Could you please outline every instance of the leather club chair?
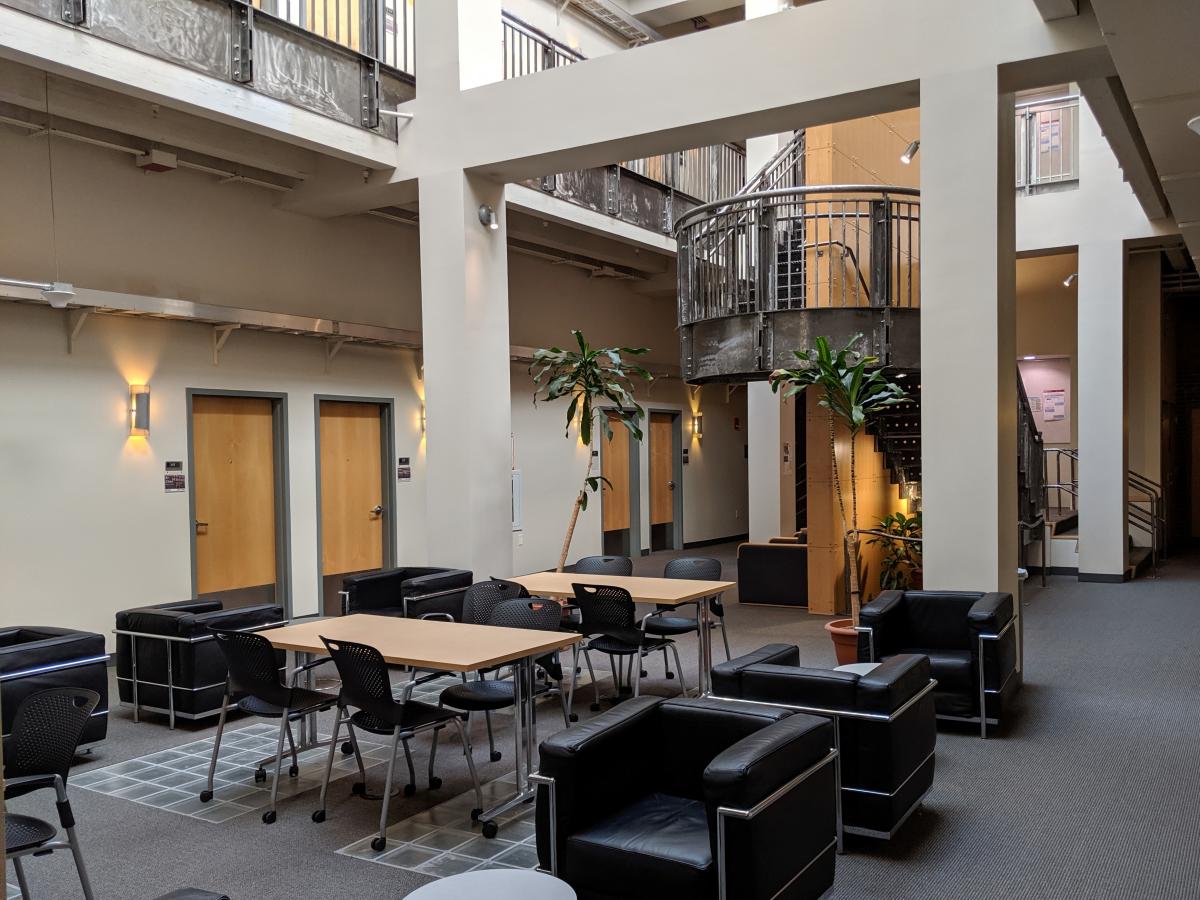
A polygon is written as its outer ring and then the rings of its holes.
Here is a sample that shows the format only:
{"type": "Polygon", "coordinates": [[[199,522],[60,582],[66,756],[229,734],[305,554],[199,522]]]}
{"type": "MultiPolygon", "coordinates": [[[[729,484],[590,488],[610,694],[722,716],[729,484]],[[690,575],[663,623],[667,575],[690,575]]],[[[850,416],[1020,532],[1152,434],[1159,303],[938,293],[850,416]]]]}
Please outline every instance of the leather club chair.
{"type": "Polygon", "coordinates": [[[433,614],[448,614],[456,621],[461,621],[463,596],[473,581],[473,573],[466,570],[429,567],[402,567],[346,577],[343,581],[342,598],[343,614],[360,613],[412,618],[433,614]]]}
{"type": "Polygon", "coordinates": [[[786,542],[746,543],[739,545],[737,558],[738,602],[742,604],[761,604],[807,608],[808,567],[807,543],[786,542]]]}
{"type": "Polygon", "coordinates": [[[539,865],[572,885],[581,900],[663,900],[667,898],[761,900],[777,896],[793,900],[820,897],[833,883],[836,845],[836,790],[832,724],[827,720],[761,705],[713,699],[668,699],[649,696],[630,699],[594,718],[552,736],[541,744],[536,819],[539,865]]]}
{"type": "Polygon", "coordinates": [[[899,654],[921,654],[929,657],[932,677],[938,682],[934,695],[938,719],[979,723],[982,737],[986,737],[988,724],[997,725],[1022,684],[1016,668],[1018,634],[1012,594],[951,591],[884,591],[860,611],[858,654],[859,661],[880,661],[899,654]]]}
{"type": "Polygon", "coordinates": [[[830,717],[834,722],[840,761],[842,820],[844,832],[889,840],[917,808],[932,785],[937,725],[933,694],[936,683],[931,680],[928,657],[917,655],[894,655],[868,675],[799,666],[799,650],[795,645],[771,644],[713,668],[712,679],[714,695],[784,705],[800,712],[830,717]]]}
{"type": "Polygon", "coordinates": [[[219,714],[221,710],[227,673],[224,657],[215,643],[210,627],[226,629],[257,629],[285,623],[284,610],[275,604],[225,609],[219,600],[189,600],[121,611],[116,614],[117,672],[120,701],[133,705],[135,723],[146,710],[167,715],[172,729],[176,718],[196,720],[219,714]]]}
{"type": "Polygon", "coordinates": [[[5,739],[10,734],[17,709],[26,697],[44,690],[63,687],[83,688],[96,692],[100,698],[83,729],[79,744],[84,745],[101,741],[107,736],[108,696],[107,656],[104,637],[100,634],[47,626],[17,626],[0,628],[0,704],[3,714],[2,726],[5,739]]]}

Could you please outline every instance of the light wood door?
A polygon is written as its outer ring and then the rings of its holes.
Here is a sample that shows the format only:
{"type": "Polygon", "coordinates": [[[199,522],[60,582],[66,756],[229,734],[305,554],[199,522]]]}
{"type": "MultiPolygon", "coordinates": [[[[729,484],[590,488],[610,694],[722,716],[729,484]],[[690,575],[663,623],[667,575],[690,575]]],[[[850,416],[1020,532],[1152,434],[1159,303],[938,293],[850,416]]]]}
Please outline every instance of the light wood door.
{"type": "Polygon", "coordinates": [[[601,471],[606,482],[602,482],[602,531],[618,531],[630,528],[630,464],[629,432],[615,415],[607,413],[613,433],[612,439],[607,441],[601,432],[601,471]]]}
{"type": "Polygon", "coordinates": [[[320,430],[322,574],[329,575],[380,569],[383,565],[385,511],[382,493],[382,428],[381,407],[376,404],[338,401],[320,401],[320,430]]]}
{"type": "Polygon", "coordinates": [[[210,396],[195,396],[192,401],[193,479],[195,514],[196,591],[199,595],[234,589],[276,584],[277,577],[276,554],[275,435],[272,401],[266,398],[210,396]]]}
{"type": "Polygon", "coordinates": [[[650,415],[649,437],[650,499],[650,525],[672,524],[674,517],[674,491],[676,486],[674,479],[674,418],[671,414],[655,412],[650,415]]]}

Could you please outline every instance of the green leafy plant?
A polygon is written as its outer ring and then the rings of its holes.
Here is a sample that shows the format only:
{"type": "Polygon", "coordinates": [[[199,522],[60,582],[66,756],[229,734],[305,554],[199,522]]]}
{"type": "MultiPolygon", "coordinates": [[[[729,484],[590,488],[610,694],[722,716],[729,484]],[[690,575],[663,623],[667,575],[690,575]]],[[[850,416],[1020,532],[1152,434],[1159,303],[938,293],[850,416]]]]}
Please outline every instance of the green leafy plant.
{"type": "Polygon", "coordinates": [[[858,623],[860,603],[855,443],[870,414],[906,401],[908,397],[900,386],[888,380],[884,368],[878,366],[879,358],[858,351],[864,336],[857,333],[840,351],[832,351],[827,337],[818,337],[814,349],[792,351],[800,364],[796,369],[779,369],[771,373],[769,380],[774,392],[784,391],[784,397],[791,397],[813,387],[820,393],[819,405],[828,410],[829,440],[834,479],[849,566],[851,617],[858,623]],[[850,432],[849,454],[850,510],[848,515],[837,459],[836,422],[839,418],[850,432]]]}
{"type": "Polygon", "coordinates": [[[913,571],[921,567],[921,549],[922,525],[921,514],[918,510],[912,517],[900,512],[894,512],[880,521],[878,529],[896,537],[874,537],[867,542],[871,545],[881,545],[883,549],[880,573],[881,588],[885,590],[906,590],[911,587],[913,571]]]}
{"type": "Polygon", "coordinates": [[[648,348],[592,348],[579,330],[572,330],[578,349],[565,350],[557,347],[536,350],[529,371],[535,383],[534,403],[571,397],[566,414],[565,435],[569,438],[573,426],[577,429],[580,441],[588,448],[588,464],[582,486],[575,499],[556,570],[563,572],[579,513],[587,508],[589,493],[596,493],[607,480],[593,473],[593,451],[597,427],[607,440],[612,440],[614,420],[639,441],[643,437],[640,423],[645,414],[643,407],[636,403],[633,396],[635,380],[653,381],[650,371],[628,361],[627,357],[644,355],[648,348]]]}

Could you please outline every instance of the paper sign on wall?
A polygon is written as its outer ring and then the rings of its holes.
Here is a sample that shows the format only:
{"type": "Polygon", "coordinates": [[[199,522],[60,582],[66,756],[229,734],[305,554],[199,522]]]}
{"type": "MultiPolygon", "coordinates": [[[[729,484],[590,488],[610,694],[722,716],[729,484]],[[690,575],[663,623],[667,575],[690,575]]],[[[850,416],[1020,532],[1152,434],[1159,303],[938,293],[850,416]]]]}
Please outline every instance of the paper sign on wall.
{"type": "Polygon", "coordinates": [[[409,457],[404,457],[398,458],[397,477],[399,482],[410,482],[412,478],[412,471],[409,457]]]}
{"type": "Polygon", "coordinates": [[[1063,421],[1066,417],[1066,394],[1065,389],[1045,389],[1042,398],[1042,405],[1043,421],[1049,422],[1054,421],[1063,421]]]}
{"type": "Polygon", "coordinates": [[[165,461],[164,484],[164,488],[165,492],[183,492],[186,488],[182,461],[165,461]]]}

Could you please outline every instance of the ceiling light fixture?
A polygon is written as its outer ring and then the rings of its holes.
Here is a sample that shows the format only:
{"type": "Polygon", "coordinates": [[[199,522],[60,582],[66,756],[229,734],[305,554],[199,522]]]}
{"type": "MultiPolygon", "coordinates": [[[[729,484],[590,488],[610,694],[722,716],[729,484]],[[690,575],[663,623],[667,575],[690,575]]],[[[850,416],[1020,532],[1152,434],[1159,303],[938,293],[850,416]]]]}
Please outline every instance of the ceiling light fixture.
{"type": "Polygon", "coordinates": [[[499,225],[498,218],[495,211],[491,206],[485,204],[478,207],[478,215],[480,223],[491,230],[499,230],[499,225]]]}
{"type": "Polygon", "coordinates": [[[1189,120],[1187,124],[1190,129],[1200,135],[1200,115],[1198,115],[1189,120]]]}
{"type": "Polygon", "coordinates": [[[42,297],[51,307],[61,309],[66,307],[76,295],[73,286],[68,283],[56,282],[48,283],[6,278],[0,278],[0,285],[36,290],[40,291],[42,297]]]}
{"type": "Polygon", "coordinates": [[[1031,361],[1037,359],[1036,355],[1026,355],[1021,358],[1025,361],[1031,361]]]}
{"type": "Polygon", "coordinates": [[[1069,288],[1074,284],[1078,277],[1078,273],[1072,273],[1063,280],[1063,286],[1069,288]]]}
{"type": "Polygon", "coordinates": [[[906,165],[911,164],[920,148],[920,139],[911,142],[907,147],[900,157],[900,161],[906,165]]]}

